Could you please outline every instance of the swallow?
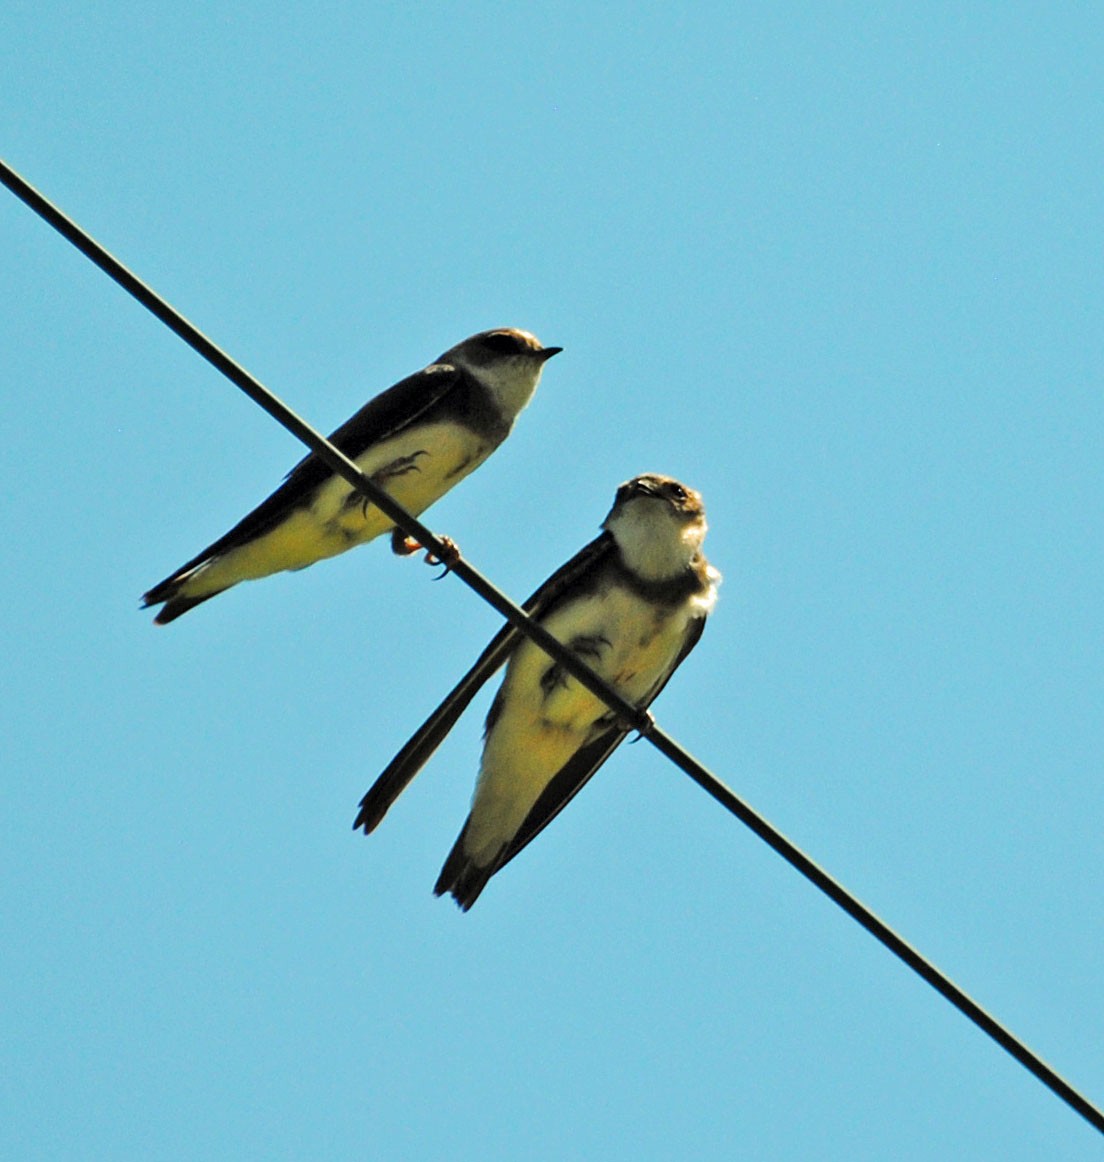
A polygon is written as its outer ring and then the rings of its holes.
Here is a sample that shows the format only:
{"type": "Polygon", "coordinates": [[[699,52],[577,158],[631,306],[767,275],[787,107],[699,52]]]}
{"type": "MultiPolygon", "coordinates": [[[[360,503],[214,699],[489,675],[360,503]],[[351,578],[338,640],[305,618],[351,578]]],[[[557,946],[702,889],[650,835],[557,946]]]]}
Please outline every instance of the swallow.
{"type": "MultiPolygon", "coordinates": [[[[518,415],[534,395],[545,362],[563,348],[542,346],[533,334],[510,327],[478,333],[446,351],[438,360],[375,397],[329,436],[333,443],[415,517],[420,514],[478,466],[507,438],[518,415]]],[[[154,620],[162,626],[236,584],[286,570],[298,570],[392,531],[392,549],[400,555],[417,551],[418,544],[403,537],[386,515],[312,453],[299,462],[271,495],[220,538],[142,596],[143,607],[163,605],[154,620]]]]}
{"type": "MultiPolygon", "coordinates": [[[[520,632],[508,625],[495,636],[470,670],[397,755],[362,800],[354,828],[369,834],[440,744],[480,688],[505,663],[507,670],[486,719],[482,759],[469,815],[436,881],[435,895],[450,893],[464,912],[472,906],[489,880],[542,831],[597,771],[632,729],[520,632]]],[[[720,575],[706,560],[701,549],[707,527],[701,494],[669,477],[646,473],[621,485],[599,535],[543,583],[522,607],[637,707],[647,708],[698,642],[716,599],[720,575]]]]}

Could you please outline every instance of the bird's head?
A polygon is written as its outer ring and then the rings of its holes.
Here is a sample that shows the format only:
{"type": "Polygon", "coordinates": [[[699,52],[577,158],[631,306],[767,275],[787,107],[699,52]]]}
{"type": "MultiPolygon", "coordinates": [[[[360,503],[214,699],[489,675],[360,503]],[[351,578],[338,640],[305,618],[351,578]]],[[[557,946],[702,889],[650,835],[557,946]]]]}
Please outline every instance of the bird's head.
{"type": "Polygon", "coordinates": [[[529,401],[537,387],[545,361],[561,351],[561,347],[544,347],[532,333],[514,328],[501,328],[477,333],[445,352],[436,362],[456,366],[469,373],[491,391],[502,409],[512,420],[529,401]]]}
{"type": "Polygon", "coordinates": [[[618,546],[627,567],[643,579],[654,581],[672,577],[686,570],[700,551],[707,528],[703,501],[700,493],[669,476],[647,472],[618,487],[613,506],[602,527],[610,532],[618,546]]]}

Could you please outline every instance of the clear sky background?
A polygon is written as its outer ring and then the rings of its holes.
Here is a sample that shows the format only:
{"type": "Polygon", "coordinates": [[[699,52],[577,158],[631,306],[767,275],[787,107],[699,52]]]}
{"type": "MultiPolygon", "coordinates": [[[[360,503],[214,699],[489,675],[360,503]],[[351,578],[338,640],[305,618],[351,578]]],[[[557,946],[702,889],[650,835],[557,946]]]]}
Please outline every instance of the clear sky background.
{"type": "MultiPolygon", "coordinates": [[[[635,5],[56,4],[7,0],[0,16],[0,152],[305,417],[327,431],[377,392],[477,329],[516,324],[563,348],[506,446],[427,518],[518,599],[595,534],[619,482],[644,469],[673,473],[704,492],[723,595],[700,646],[655,706],[659,722],[1097,1102],[1104,1101],[1102,456],[1104,17],[1090,5],[696,5],[691,12],[635,5]]],[[[477,765],[486,693],[371,839],[350,831],[359,796],[496,629],[499,619],[459,583],[372,545],[315,568],[238,588],[161,630],[137,598],[270,492],[301,447],[6,192],[0,197],[3,481],[0,643],[3,789],[0,1155],[23,1159],[1085,1159],[1101,1157],[1099,1136],[645,743],[626,747],[465,916],[430,890],[464,817],[477,765]]]]}

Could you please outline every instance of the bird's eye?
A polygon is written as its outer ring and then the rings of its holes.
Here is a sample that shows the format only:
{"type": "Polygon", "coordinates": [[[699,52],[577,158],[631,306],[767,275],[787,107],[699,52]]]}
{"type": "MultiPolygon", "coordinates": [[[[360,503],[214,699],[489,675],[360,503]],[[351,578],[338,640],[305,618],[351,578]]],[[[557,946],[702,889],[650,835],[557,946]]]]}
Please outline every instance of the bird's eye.
{"type": "Polygon", "coordinates": [[[688,495],[686,489],[678,483],[671,483],[668,488],[669,494],[677,501],[682,502],[686,500],[688,495]]]}
{"type": "Polygon", "coordinates": [[[486,335],[484,340],[485,346],[497,355],[511,355],[520,354],[526,346],[518,336],[497,332],[486,335]]]}

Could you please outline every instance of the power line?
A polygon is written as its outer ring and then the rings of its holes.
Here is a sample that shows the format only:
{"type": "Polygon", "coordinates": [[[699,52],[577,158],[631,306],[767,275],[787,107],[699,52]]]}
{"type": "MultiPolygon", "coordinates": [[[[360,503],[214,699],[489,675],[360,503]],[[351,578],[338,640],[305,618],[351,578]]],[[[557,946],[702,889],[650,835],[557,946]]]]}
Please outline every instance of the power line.
{"type": "MultiPolygon", "coordinates": [[[[938,992],[1103,1135],[1104,1113],[856,898],[657,725],[649,712],[633,705],[460,556],[450,570],[610,708],[628,726],[637,731],[938,992]]],[[[0,181],[227,378],[386,514],[398,527],[440,558],[454,559],[449,546],[406,511],[350,460],[14,171],[0,159],[0,181]]]]}

